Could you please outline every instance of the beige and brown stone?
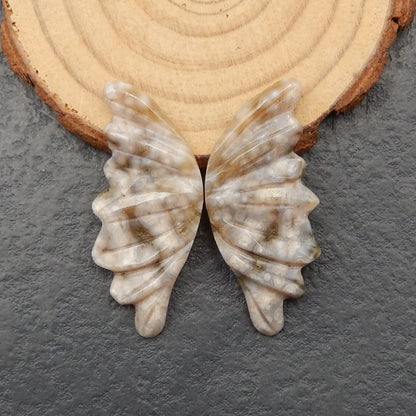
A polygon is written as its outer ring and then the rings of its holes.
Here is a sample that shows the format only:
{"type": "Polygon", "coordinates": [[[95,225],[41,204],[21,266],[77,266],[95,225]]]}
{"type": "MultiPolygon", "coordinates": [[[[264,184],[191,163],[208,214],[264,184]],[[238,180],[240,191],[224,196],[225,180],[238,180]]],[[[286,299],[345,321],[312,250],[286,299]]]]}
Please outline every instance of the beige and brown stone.
{"type": "Polygon", "coordinates": [[[242,107],[225,133],[215,146],[208,163],[205,185],[206,204],[215,238],[222,255],[237,277],[243,289],[254,326],[263,334],[274,335],[283,327],[283,299],[302,296],[304,287],[301,271],[302,267],[314,260],[320,253],[307,216],[319,203],[318,198],[302,184],[301,178],[305,165],[304,160],[292,151],[302,134],[302,126],[293,113],[300,96],[299,84],[292,80],[284,80],[277,83],[242,107]]]}
{"type": "Polygon", "coordinates": [[[105,165],[104,170],[110,189],[98,196],[93,203],[93,211],[102,220],[102,228],[93,249],[93,259],[98,265],[114,272],[114,278],[110,290],[113,298],[121,304],[134,304],[136,309],[136,327],[141,336],[152,337],[161,332],[164,327],[169,300],[174,283],[184,264],[191,248],[199,225],[203,201],[203,188],[201,176],[195,157],[186,143],[165,120],[158,108],[147,95],[136,92],[131,85],[115,81],[106,86],[105,95],[113,114],[113,119],[105,130],[112,156],[105,165]]]}

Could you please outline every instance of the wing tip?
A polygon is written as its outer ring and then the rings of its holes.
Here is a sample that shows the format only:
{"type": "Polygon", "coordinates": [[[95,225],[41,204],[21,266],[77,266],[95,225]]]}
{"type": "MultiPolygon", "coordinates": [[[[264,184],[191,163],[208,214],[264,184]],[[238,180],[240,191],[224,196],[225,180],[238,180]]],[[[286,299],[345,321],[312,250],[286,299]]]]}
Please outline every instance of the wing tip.
{"type": "Polygon", "coordinates": [[[269,336],[274,336],[278,334],[283,328],[284,324],[284,320],[283,311],[282,307],[275,311],[270,314],[272,316],[261,317],[253,312],[249,306],[249,311],[252,322],[257,331],[264,335],[269,336]],[[279,315],[277,320],[275,315],[279,315]]]}
{"type": "Polygon", "coordinates": [[[249,125],[255,122],[264,123],[265,120],[282,114],[289,114],[287,122],[292,125],[292,130],[299,134],[303,129],[303,125],[292,115],[301,96],[301,86],[299,82],[292,78],[284,78],[271,85],[242,106],[236,113],[234,118],[225,134],[230,131],[239,131],[239,135],[249,125]]]}
{"type": "Polygon", "coordinates": [[[114,101],[118,99],[125,93],[132,90],[134,88],[131,84],[120,81],[111,81],[107,83],[106,84],[104,88],[103,94],[106,99],[110,101],[114,101]]]}
{"type": "Polygon", "coordinates": [[[268,336],[273,336],[280,332],[284,326],[283,303],[285,297],[280,293],[267,287],[260,285],[241,276],[238,277],[245,296],[251,320],[255,328],[262,334],[268,336]]]}
{"type": "Polygon", "coordinates": [[[148,297],[136,303],[135,308],[136,312],[135,317],[135,326],[138,333],[145,338],[152,338],[160,334],[164,329],[171,292],[171,288],[169,287],[161,290],[157,291],[148,297]]]}
{"type": "Polygon", "coordinates": [[[259,101],[263,104],[260,106],[267,106],[276,103],[281,102],[282,108],[278,111],[281,112],[288,111],[293,112],[301,96],[301,86],[300,82],[295,79],[291,78],[283,78],[270,86],[268,89],[261,93],[258,97],[259,101]]]}
{"type": "Polygon", "coordinates": [[[135,326],[138,333],[145,338],[151,338],[156,336],[162,332],[164,328],[166,320],[168,307],[172,289],[172,285],[165,286],[143,297],[131,289],[133,288],[125,283],[125,276],[115,274],[110,289],[111,296],[121,305],[133,304],[135,307],[135,326]]]}
{"type": "Polygon", "coordinates": [[[136,87],[131,84],[121,81],[110,81],[104,86],[103,95],[107,103],[110,107],[114,116],[115,115],[127,116],[128,119],[133,113],[140,113],[149,111],[158,113],[158,117],[161,118],[159,114],[160,110],[156,104],[147,93],[136,89],[136,87]]]}
{"type": "MultiPolygon", "coordinates": [[[[165,325],[166,315],[163,317],[159,316],[158,320],[154,319],[145,320],[139,317],[136,313],[135,324],[136,330],[141,337],[146,338],[151,338],[155,337],[160,334],[163,330],[165,325]]],[[[158,312],[152,309],[151,313],[157,313],[158,312]]]]}

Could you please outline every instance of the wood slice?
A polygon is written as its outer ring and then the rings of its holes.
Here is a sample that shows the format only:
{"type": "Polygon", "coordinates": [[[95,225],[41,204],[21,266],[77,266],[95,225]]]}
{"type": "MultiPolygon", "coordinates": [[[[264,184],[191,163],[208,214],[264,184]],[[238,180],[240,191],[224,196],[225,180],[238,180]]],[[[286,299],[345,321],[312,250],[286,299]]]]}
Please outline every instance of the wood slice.
{"type": "Polygon", "coordinates": [[[2,26],[2,48],[11,66],[56,112],[63,125],[93,145],[108,150],[102,131],[110,119],[110,112],[102,97],[103,87],[107,81],[119,79],[133,84],[151,96],[188,141],[196,155],[200,166],[204,166],[213,146],[239,107],[246,101],[282,77],[294,77],[302,83],[303,95],[297,110],[297,116],[304,125],[304,134],[296,150],[300,151],[314,145],[318,125],[328,113],[345,111],[356,105],[377,80],[388,57],[388,50],[396,36],[397,30],[409,25],[414,15],[415,0],[161,0],[157,1],[145,0],[2,0],[5,11],[5,19],[2,26]]]}

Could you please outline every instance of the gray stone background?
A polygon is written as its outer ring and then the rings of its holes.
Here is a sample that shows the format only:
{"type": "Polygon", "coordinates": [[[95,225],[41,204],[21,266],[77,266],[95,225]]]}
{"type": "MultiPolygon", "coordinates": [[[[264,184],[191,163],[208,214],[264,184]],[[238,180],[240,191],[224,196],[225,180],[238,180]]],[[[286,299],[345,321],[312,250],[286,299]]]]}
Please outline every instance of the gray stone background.
{"type": "Polygon", "coordinates": [[[94,265],[89,254],[101,225],[91,211],[91,201],[106,185],[102,169],[108,156],[73,136],[59,125],[52,111],[14,75],[0,55],[0,300],[1,346],[0,415],[320,415],[416,415],[415,386],[415,277],[416,62],[415,27],[400,34],[381,79],[361,105],[349,114],[330,118],[322,124],[317,145],[305,155],[308,165],[305,182],[321,198],[321,205],[310,215],[323,255],[303,271],[307,289],[305,296],[285,304],[286,325],[278,336],[270,338],[261,335],[252,328],[241,291],[214,244],[205,212],[191,255],[174,288],[165,331],[156,339],[144,340],[134,330],[134,309],[118,305],[109,295],[111,273],[94,265]]]}

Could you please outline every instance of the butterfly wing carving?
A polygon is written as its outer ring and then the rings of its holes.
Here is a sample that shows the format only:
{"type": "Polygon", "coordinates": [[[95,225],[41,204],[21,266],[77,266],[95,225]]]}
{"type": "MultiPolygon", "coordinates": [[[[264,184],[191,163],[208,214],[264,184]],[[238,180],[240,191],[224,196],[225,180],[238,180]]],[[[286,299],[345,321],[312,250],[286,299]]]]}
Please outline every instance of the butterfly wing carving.
{"type": "Polygon", "coordinates": [[[94,246],[92,256],[97,265],[113,271],[114,277],[110,291],[113,298],[121,304],[134,304],[136,309],[136,327],[141,336],[152,337],[161,332],[165,324],[167,309],[173,285],[189,254],[199,225],[203,201],[203,188],[201,175],[194,156],[187,144],[165,120],[158,108],[147,95],[138,93],[131,85],[120,82],[108,83],[105,89],[105,97],[111,108],[114,117],[105,130],[112,156],[105,165],[104,170],[110,188],[93,201],[93,210],[102,222],[102,227],[94,246]]]}
{"type": "Polygon", "coordinates": [[[316,258],[320,252],[312,233],[308,215],[319,203],[318,198],[300,182],[305,165],[304,160],[292,151],[303,128],[294,116],[293,111],[300,96],[299,84],[292,80],[282,80],[241,108],[228,129],[216,145],[209,160],[206,174],[205,189],[206,204],[215,239],[222,255],[237,277],[243,289],[254,326],[265,335],[273,335],[280,331],[283,325],[283,302],[285,298],[301,296],[304,290],[301,268],[316,258]]]}

